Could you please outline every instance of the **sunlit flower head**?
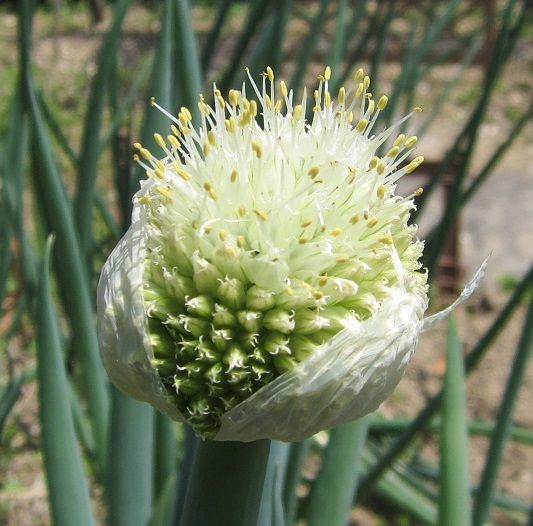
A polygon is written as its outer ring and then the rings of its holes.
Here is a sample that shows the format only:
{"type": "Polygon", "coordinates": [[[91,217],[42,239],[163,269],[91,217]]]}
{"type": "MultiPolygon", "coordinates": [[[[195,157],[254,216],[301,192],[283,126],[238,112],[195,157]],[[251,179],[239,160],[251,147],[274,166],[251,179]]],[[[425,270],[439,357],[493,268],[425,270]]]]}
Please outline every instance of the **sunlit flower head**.
{"type": "Polygon", "coordinates": [[[307,95],[296,105],[293,93],[268,68],[259,87],[251,77],[241,91],[231,90],[226,97],[215,87],[213,106],[200,97],[200,123],[195,128],[190,111],[183,107],[176,118],[158,106],[172,121],[170,136],[154,135],[163,155],[161,159],[137,143],[138,157],[148,176],[135,198],[132,226],[106,263],[99,288],[100,338],[103,358],[113,382],[136,398],[146,400],[175,418],[186,420],[201,436],[225,440],[252,440],[263,437],[295,440],[374,410],[397,384],[415,347],[427,304],[426,274],[420,267],[423,245],[416,237],[416,226],[407,224],[417,193],[404,197],[395,194],[397,180],[417,167],[423,159],[411,155],[418,138],[398,133],[405,118],[382,132],[374,123],[387,104],[387,97],[372,99],[369,78],[357,71],[351,89],[341,88],[335,98],[329,91],[330,68],[320,75],[310,122],[305,120],[307,95]]]}

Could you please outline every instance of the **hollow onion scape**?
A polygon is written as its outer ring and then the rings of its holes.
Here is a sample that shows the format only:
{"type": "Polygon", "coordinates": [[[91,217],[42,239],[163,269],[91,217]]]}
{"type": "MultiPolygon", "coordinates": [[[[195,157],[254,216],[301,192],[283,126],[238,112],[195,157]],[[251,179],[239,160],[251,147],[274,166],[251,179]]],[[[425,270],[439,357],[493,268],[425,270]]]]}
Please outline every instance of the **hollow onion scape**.
{"type": "MultiPolygon", "coordinates": [[[[259,88],[250,76],[251,92],[231,90],[226,100],[215,86],[213,107],[200,98],[201,124],[194,128],[190,111],[183,107],[176,118],[152,102],[173,121],[169,137],[154,136],[165,155],[160,160],[139,144],[137,158],[149,176],[135,196],[131,227],[110,256],[103,269],[98,292],[99,336],[104,363],[112,381],[131,397],[148,402],[175,419],[186,421],[205,439],[249,441],[265,438],[293,441],[362,416],[376,409],[398,384],[424,326],[423,315],[427,307],[427,275],[419,263],[424,244],[415,238],[416,226],[407,224],[418,191],[404,198],[394,194],[397,180],[420,166],[422,156],[406,163],[418,138],[392,135],[410,115],[383,132],[373,133],[375,120],[388,103],[385,95],[375,102],[369,92],[370,79],[358,69],[352,90],[340,89],[335,101],[328,88],[331,72],[328,67],[319,78],[311,122],[305,122],[307,94],[298,105],[282,80],[278,85],[269,67],[259,88]],[[390,144],[383,157],[376,153],[390,144]]],[[[467,297],[479,279],[480,273],[461,296],[467,297]]]]}

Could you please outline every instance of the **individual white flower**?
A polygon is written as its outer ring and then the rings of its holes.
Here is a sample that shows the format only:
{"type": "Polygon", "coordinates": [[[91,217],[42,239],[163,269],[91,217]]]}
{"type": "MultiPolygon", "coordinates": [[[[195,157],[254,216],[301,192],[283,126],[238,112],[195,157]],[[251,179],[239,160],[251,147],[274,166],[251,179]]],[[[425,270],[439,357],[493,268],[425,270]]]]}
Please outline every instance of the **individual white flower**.
{"type": "Polygon", "coordinates": [[[418,138],[399,134],[393,142],[391,135],[405,119],[385,131],[373,133],[374,122],[387,103],[385,95],[376,103],[369,92],[370,79],[357,70],[353,90],[340,89],[335,101],[328,90],[329,68],[321,75],[311,122],[305,122],[306,94],[297,106],[283,81],[276,86],[272,70],[268,67],[260,89],[250,77],[251,98],[245,90],[231,90],[226,100],[215,87],[212,108],[200,97],[201,126],[193,128],[190,111],[183,107],[173,122],[169,137],[154,136],[165,155],[159,160],[138,143],[139,161],[149,176],[135,197],[131,228],[107,260],[99,285],[99,329],[102,358],[113,382],[132,397],[149,402],[175,419],[186,420],[203,437],[247,441],[263,438],[297,440],[373,411],[396,386],[414,350],[427,306],[426,274],[420,267],[423,244],[415,238],[416,226],[407,224],[416,193],[406,197],[395,195],[396,181],[422,163],[422,156],[404,164],[418,138]],[[377,155],[386,143],[393,144],[383,156],[377,155]]]}

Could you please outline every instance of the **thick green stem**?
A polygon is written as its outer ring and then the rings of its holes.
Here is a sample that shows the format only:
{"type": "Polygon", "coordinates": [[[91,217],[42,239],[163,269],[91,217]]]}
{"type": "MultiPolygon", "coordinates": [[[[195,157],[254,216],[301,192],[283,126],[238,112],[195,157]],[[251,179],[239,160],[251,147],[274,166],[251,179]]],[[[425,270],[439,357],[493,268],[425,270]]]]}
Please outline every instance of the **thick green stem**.
{"type": "Polygon", "coordinates": [[[270,440],[262,440],[250,443],[205,441],[199,444],[187,494],[180,526],[251,526],[256,524],[260,506],[270,448],[270,440]]]}

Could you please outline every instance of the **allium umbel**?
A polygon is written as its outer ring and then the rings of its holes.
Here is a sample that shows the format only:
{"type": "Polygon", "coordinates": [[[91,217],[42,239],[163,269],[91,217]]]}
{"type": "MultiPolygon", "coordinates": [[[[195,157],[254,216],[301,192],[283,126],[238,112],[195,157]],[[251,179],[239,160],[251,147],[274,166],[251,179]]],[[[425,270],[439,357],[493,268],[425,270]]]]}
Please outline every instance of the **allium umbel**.
{"type": "Polygon", "coordinates": [[[373,135],[373,124],[388,102],[385,95],[375,102],[368,90],[371,81],[358,70],[352,92],[341,88],[335,101],[327,88],[331,71],[327,67],[315,92],[312,122],[306,122],[306,94],[301,104],[293,105],[293,94],[282,81],[276,88],[273,71],[267,67],[261,90],[250,77],[251,93],[231,90],[226,100],[215,88],[213,108],[200,97],[201,126],[194,128],[189,110],[183,107],[176,118],[170,115],[172,135],[154,138],[165,154],[161,160],[137,143],[138,158],[148,177],[135,197],[131,227],[110,256],[102,272],[98,296],[100,344],[104,363],[114,384],[134,398],[147,401],[176,420],[185,420],[204,438],[247,441],[265,438],[295,441],[374,411],[396,386],[414,350],[427,306],[427,277],[420,264],[423,245],[415,236],[416,226],[407,224],[417,192],[405,198],[394,194],[397,180],[423,162],[420,156],[405,164],[418,138],[399,134],[393,142],[391,136],[405,119],[386,130],[373,135]],[[381,158],[376,152],[387,143],[392,145],[381,158]]]}

